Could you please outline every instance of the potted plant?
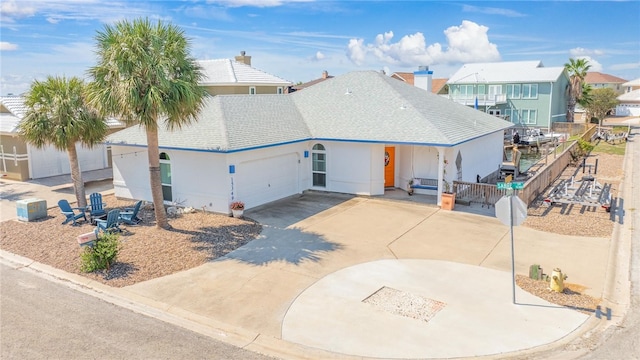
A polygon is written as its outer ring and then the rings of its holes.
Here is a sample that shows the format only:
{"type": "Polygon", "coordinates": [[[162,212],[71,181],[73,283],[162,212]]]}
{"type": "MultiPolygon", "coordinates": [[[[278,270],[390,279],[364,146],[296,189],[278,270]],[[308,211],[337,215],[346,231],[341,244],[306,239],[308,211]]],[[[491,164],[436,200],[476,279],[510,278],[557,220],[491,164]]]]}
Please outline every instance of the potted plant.
{"type": "Polygon", "coordinates": [[[441,208],[445,210],[453,210],[455,203],[455,194],[451,190],[451,185],[446,179],[446,168],[448,164],[448,160],[444,159],[443,178],[443,182],[444,190],[441,196],[441,208]]]}
{"type": "Polygon", "coordinates": [[[245,207],[245,204],[241,201],[235,201],[230,204],[230,208],[232,212],[233,216],[233,217],[240,218],[243,216],[243,212],[245,207]]]}

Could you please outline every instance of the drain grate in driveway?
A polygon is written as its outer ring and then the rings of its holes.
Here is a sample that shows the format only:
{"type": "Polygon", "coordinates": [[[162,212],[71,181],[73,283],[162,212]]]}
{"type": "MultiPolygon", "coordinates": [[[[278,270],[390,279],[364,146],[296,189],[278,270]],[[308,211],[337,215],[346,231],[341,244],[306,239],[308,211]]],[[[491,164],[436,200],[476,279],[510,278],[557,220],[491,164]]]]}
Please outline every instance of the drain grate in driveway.
{"type": "Polygon", "coordinates": [[[442,302],[384,286],[361,302],[370,304],[389,313],[419,320],[427,322],[447,305],[442,302]]]}

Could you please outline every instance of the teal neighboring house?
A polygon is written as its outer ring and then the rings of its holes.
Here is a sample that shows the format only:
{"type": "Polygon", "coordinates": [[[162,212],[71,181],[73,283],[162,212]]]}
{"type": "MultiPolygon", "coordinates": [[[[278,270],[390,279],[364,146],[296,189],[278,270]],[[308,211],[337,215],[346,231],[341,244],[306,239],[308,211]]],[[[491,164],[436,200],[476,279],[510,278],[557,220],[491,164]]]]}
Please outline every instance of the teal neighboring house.
{"type": "Polygon", "coordinates": [[[552,123],[559,122],[566,122],[567,102],[566,89],[569,83],[569,77],[563,67],[544,67],[541,61],[519,61],[515,62],[476,63],[464,64],[447,82],[449,89],[448,97],[455,102],[476,108],[481,111],[505,119],[518,126],[541,128],[550,128],[552,123]]]}

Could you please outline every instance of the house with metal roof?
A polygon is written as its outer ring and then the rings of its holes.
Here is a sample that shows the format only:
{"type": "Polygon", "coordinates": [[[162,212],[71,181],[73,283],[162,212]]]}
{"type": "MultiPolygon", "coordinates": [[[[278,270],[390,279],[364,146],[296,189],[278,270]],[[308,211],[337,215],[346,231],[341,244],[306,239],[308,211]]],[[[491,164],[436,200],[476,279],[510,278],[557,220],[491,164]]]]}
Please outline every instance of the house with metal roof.
{"type": "MultiPolygon", "coordinates": [[[[441,196],[445,184],[455,180],[475,182],[478,175],[484,177],[496,171],[502,162],[504,130],[512,126],[509,122],[448,100],[374,71],[360,71],[337,76],[297,92],[281,95],[222,95],[208,98],[195,123],[179,130],[160,129],[159,136],[161,171],[165,201],[215,212],[228,213],[230,202],[240,200],[250,208],[312,189],[362,195],[381,195],[389,188],[405,189],[412,179],[432,179],[432,184],[415,191],[441,196]]],[[[139,127],[131,127],[108,136],[113,153],[115,196],[143,200],[152,200],[147,170],[147,147],[145,131],[139,127]]]]}
{"type": "Polygon", "coordinates": [[[505,119],[516,125],[539,128],[550,128],[553,122],[566,122],[567,100],[566,90],[570,78],[563,67],[544,67],[541,61],[517,61],[512,62],[477,63],[465,64],[447,81],[449,88],[448,98],[456,102],[505,119]]]}
{"type": "MultiPolygon", "coordinates": [[[[0,170],[4,176],[10,179],[22,181],[52,176],[70,174],[70,166],[67,151],[59,151],[50,145],[43,148],[38,148],[25,142],[18,134],[17,129],[19,123],[23,118],[27,110],[24,104],[24,98],[20,96],[2,96],[0,100],[0,160],[0,170]]],[[[102,169],[111,167],[109,151],[105,144],[101,144],[88,148],[79,143],[76,146],[81,170],[86,171],[102,169]]],[[[107,124],[112,133],[125,127],[124,123],[109,117],[107,124]]]]}
{"type": "Polygon", "coordinates": [[[198,60],[197,63],[202,69],[204,77],[200,83],[211,95],[230,94],[283,94],[292,83],[288,81],[255,68],[251,66],[251,57],[243,51],[234,60],[228,59],[198,60]]]}

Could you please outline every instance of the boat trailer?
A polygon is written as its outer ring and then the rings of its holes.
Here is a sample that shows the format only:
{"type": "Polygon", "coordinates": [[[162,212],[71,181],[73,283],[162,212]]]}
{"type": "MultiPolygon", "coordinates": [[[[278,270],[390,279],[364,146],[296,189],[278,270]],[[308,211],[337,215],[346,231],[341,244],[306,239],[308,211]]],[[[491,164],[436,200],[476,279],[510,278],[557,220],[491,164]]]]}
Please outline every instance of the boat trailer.
{"type": "Polygon", "coordinates": [[[589,175],[582,177],[582,180],[575,180],[575,176],[569,179],[563,180],[551,190],[549,194],[544,200],[545,203],[551,206],[555,204],[569,204],[586,206],[591,207],[601,207],[610,213],[611,203],[611,183],[602,185],[596,181],[595,177],[589,175]]]}

